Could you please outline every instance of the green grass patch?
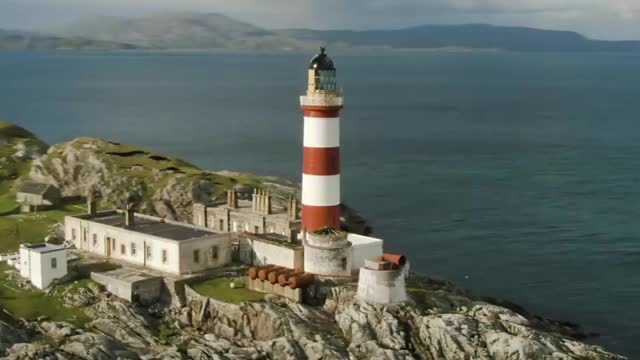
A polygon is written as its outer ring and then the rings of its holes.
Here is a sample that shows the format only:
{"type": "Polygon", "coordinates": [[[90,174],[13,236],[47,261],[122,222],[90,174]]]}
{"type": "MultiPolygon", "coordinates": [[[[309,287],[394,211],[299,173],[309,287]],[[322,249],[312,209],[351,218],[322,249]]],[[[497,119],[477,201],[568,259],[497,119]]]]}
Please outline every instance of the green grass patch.
{"type": "Polygon", "coordinates": [[[197,283],[191,285],[192,288],[200,294],[224,302],[236,304],[245,301],[253,302],[260,301],[264,299],[265,294],[251,290],[245,287],[246,279],[244,278],[216,278],[197,283]],[[230,282],[235,282],[236,288],[230,288],[230,282]]]}
{"type": "Polygon", "coordinates": [[[36,243],[43,242],[48,232],[49,227],[54,224],[64,222],[64,216],[82,213],[86,211],[84,208],[76,204],[65,204],[59,208],[46,211],[42,211],[37,213],[19,214],[0,216],[0,253],[17,251],[21,243],[36,243]]]}
{"type": "Polygon", "coordinates": [[[8,276],[8,268],[5,263],[0,272],[0,306],[8,311],[18,318],[23,318],[32,321],[40,317],[45,317],[49,320],[54,321],[65,321],[79,327],[82,327],[92,319],[80,308],[72,308],[65,306],[61,298],[57,296],[55,292],[51,295],[36,290],[19,288],[8,276]]]}

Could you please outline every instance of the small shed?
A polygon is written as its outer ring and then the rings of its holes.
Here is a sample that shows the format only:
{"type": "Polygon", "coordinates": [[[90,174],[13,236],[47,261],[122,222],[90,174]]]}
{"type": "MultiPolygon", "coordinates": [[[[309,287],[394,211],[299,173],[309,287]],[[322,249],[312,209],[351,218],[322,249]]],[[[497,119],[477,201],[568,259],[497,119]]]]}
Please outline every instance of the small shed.
{"type": "Polygon", "coordinates": [[[91,272],[91,278],[92,280],[105,286],[106,290],[119,297],[130,302],[135,302],[143,304],[150,304],[159,300],[163,285],[163,278],[155,276],[129,268],[125,267],[105,272],[91,272]]]}
{"type": "Polygon", "coordinates": [[[21,206],[21,212],[33,212],[39,210],[45,210],[54,207],[60,203],[61,199],[61,194],[58,188],[50,184],[31,182],[26,182],[21,185],[16,194],[16,200],[21,206]]]}
{"type": "Polygon", "coordinates": [[[67,257],[64,247],[47,243],[40,243],[38,244],[21,244],[19,254],[20,264],[19,268],[21,276],[27,279],[36,287],[40,289],[45,289],[50,286],[54,280],[62,278],[67,275],[67,257]]]}

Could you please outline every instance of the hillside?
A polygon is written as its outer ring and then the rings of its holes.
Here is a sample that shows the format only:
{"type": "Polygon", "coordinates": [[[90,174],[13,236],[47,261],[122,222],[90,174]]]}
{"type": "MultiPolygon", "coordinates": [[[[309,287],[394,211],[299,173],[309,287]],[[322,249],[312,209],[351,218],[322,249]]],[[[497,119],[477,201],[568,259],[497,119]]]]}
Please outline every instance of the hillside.
{"type": "Polygon", "coordinates": [[[595,51],[629,51],[640,50],[640,41],[601,41],[589,39],[575,32],[563,31],[544,30],[521,27],[505,27],[480,24],[476,25],[428,25],[395,30],[345,31],[322,31],[301,29],[285,30],[277,31],[281,35],[304,41],[322,41],[334,46],[355,47],[375,47],[417,49],[450,48],[485,49],[496,49],[500,50],[542,52],[547,51],[574,51],[578,52],[595,51]]]}
{"type": "Polygon", "coordinates": [[[32,50],[36,49],[45,50],[127,50],[140,48],[134,45],[107,41],[92,40],[87,38],[79,37],[64,37],[25,32],[4,30],[0,29],[0,50],[32,50]]]}
{"type": "Polygon", "coordinates": [[[48,146],[33,134],[25,129],[11,123],[0,121],[0,214],[12,211],[17,207],[15,200],[15,183],[19,178],[24,176],[29,172],[31,161],[45,153],[48,146]]]}
{"type": "Polygon", "coordinates": [[[603,51],[640,51],[640,41],[608,41],[592,40],[574,32],[546,30],[521,27],[507,27],[487,25],[427,25],[394,30],[368,30],[364,31],[342,30],[321,31],[304,29],[268,30],[218,14],[178,13],[166,13],[136,18],[106,17],[88,18],[51,31],[61,36],[81,37],[110,42],[134,44],[138,46],[159,49],[206,49],[315,50],[321,44],[327,44],[333,48],[437,49],[448,48],[503,50],[512,51],[549,52],[566,51],[584,52],[603,51]]]}
{"type": "Polygon", "coordinates": [[[56,30],[55,33],[64,36],[80,36],[105,41],[129,43],[151,48],[168,49],[213,49],[217,48],[238,49],[299,49],[304,47],[303,43],[247,23],[241,22],[219,14],[169,13],[135,18],[109,17],[100,17],[85,19],[56,30]]]}

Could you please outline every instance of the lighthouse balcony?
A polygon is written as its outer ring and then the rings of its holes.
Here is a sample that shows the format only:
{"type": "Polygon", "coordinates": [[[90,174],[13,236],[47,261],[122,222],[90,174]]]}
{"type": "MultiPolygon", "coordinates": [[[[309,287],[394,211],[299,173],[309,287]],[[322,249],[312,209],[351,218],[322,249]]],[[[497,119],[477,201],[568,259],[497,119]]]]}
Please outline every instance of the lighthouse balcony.
{"type": "Polygon", "coordinates": [[[302,106],[320,106],[343,107],[343,97],[338,96],[334,93],[329,93],[325,94],[320,93],[312,95],[301,96],[300,101],[302,106]]]}

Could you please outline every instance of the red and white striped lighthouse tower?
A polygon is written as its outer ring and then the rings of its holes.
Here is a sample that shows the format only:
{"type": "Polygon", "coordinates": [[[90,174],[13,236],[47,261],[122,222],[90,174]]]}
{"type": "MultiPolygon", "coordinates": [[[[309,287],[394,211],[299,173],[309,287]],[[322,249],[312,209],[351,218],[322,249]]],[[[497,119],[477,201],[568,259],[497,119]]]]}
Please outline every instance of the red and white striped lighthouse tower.
{"type": "Polygon", "coordinates": [[[325,49],[321,47],[321,53],[315,56],[311,61],[308,72],[308,89],[306,95],[301,97],[301,106],[304,112],[304,142],[302,189],[302,232],[311,232],[325,228],[340,229],[340,223],[340,112],[343,104],[343,100],[338,90],[336,80],[336,70],[333,62],[325,53],[325,49]]]}

